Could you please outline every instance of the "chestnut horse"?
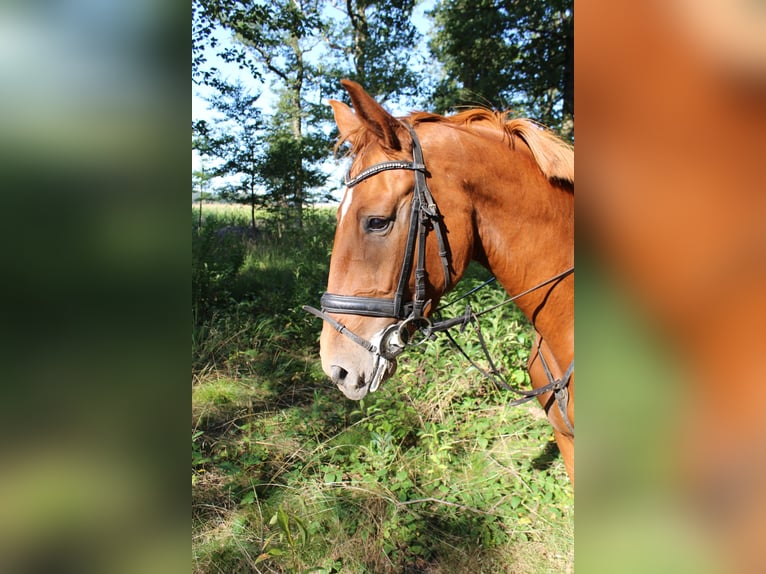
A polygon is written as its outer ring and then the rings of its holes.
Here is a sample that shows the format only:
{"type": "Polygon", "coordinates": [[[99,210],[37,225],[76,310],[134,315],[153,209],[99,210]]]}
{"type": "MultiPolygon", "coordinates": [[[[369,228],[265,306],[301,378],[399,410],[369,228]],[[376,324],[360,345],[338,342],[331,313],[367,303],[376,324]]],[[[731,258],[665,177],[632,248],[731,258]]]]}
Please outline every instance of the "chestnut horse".
{"type": "Polygon", "coordinates": [[[356,83],[345,80],[341,83],[350,95],[354,110],[339,101],[330,101],[342,142],[350,142],[354,160],[346,180],[347,190],[339,208],[327,292],[322,298],[323,311],[305,308],[325,320],[320,342],[323,370],[349,399],[360,400],[395,372],[397,354],[403,350],[412,331],[431,328],[430,316],[442,296],[461,279],[470,261],[477,260],[495,275],[535,327],[536,339],[528,366],[533,388],[541,390],[537,398],[546,411],[571,481],[574,477],[574,274],[574,149],[529,120],[507,120],[500,114],[484,110],[470,110],[448,117],[418,112],[400,120],[392,116],[356,83]],[[555,380],[559,392],[550,391],[555,380]]]}

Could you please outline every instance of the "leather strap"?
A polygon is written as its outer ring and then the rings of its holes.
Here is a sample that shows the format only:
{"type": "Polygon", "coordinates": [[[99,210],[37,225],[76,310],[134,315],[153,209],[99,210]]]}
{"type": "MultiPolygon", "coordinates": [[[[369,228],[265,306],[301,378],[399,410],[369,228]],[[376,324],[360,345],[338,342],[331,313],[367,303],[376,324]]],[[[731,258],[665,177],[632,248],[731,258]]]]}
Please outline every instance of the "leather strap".
{"type": "Polygon", "coordinates": [[[411,134],[413,161],[389,161],[376,164],[364,170],[352,179],[346,174],[344,181],[347,187],[352,187],[377,174],[387,170],[411,170],[415,172],[415,183],[411,202],[410,219],[402,266],[393,299],[362,297],[325,293],[321,298],[322,308],[325,312],[343,314],[354,314],[373,317],[385,317],[404,320],[410,317],[421,318],[428,303],[426,299],[426,241],[429,230],[435,230],[438,248],[445,284],[445,291],[450,287],[449,252],[442,225],[442,219],[426,181],[426,168],[420,143],[413,127],[408,124],[403,124],[411,134]],[[405,303],[404,298],[409,289],[410,276],[413,272],[414,265],[415,289],[410,303],[405,303]]]}
{"type": "Polygon", "coordinates": [[[353,332],[344,325],[327,314],[308,305],[303,305],[302,308],[305,311],[310,313],[327,322],[340,333],[346,336],[369,352],[376,355],[379,354],[376,346],[362,337],[353,332]]]}
{"type": "Polygon", "coordinates": [[[343,314],[352,314],[372,317],[395,318],[397,315],[395,299],[386,299],[369,297],[349,296],[330,293],[325,293],[321,296],[320,303],[323,310],[330,313],[343,314]]]}
{"type": "Polygon", "coordinates": [[[349,174],[347,172],[344,177],[344,185],[350,188],[355,186],[367,179],[383,171],[390,170],[411,170],[424,172],[426,168],[421,159],[421,163],[401,161],[396,161],[382,162],[374,165],[364,170],[359,174],[353,178],[349,178],[349,174]]]}

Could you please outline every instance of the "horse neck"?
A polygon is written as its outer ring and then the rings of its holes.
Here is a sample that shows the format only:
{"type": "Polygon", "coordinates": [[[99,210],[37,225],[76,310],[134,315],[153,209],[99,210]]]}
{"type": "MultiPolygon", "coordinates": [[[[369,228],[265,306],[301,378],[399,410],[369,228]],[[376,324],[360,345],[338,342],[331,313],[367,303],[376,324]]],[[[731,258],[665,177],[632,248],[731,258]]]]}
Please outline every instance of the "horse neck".
{"type": "MultiPolygon", "coordinates": [[[[533,159],[522,150],[510,151],[512,159],[494,170],[483,170],[481,185],[471,185],[478,241],[474,250],[474,257],[490,269],[510,295],[520,293],[564,271],[573,265],[574,226],[573,193],[549,182],[540,172],[533,159]]],[[[516,300],[517,304],[562,361],[568,362],[573,357],[574,287],[573,275],[569,275],[561,280],[545,286],[516,300]]]]}

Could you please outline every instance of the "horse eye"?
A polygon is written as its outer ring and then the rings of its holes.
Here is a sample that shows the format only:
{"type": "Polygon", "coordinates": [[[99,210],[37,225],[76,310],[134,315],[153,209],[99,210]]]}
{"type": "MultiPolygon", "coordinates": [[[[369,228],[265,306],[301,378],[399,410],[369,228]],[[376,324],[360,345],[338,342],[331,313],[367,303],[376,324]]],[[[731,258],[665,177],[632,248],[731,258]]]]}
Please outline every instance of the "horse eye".
{"type": "Polygon", "coordinates": [[[366,230],[369,232],[380,232],[385,231],[390,226],[391,220],[386,218],[376,217],[371,217],[367,219],[366,226],[366,230]]]}

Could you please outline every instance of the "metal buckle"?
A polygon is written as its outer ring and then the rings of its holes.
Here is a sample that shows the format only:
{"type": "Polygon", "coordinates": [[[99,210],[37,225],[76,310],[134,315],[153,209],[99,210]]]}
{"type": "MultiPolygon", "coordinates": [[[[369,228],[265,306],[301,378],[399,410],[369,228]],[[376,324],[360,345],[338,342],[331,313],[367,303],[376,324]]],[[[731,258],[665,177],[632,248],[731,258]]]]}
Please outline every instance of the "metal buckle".
{"type": "Polygon", "coordinates": [[[417,317],[410,317],[398,325],[398,335],[401,340],[405,342],[405,345],[410,345],[415,346],[420,345],[429,340],[433,332],[431,320],[422,316],[417,317]],[[412,339],[418,333],[422,334],[416,339],[412,339]]]}
{"type": "Polygon", "coordinates": [[[380,337],[378,344],[379,354],[387,359],[392,360],[405,351],[407,347],[420,345],[429,340],[434,333],[432,323],[430,319],[422,317],[411,317],[401,322],[390,325],[383,332],[380,337]],[[420,332],[420,336],[414,336],[420,332]]]}

